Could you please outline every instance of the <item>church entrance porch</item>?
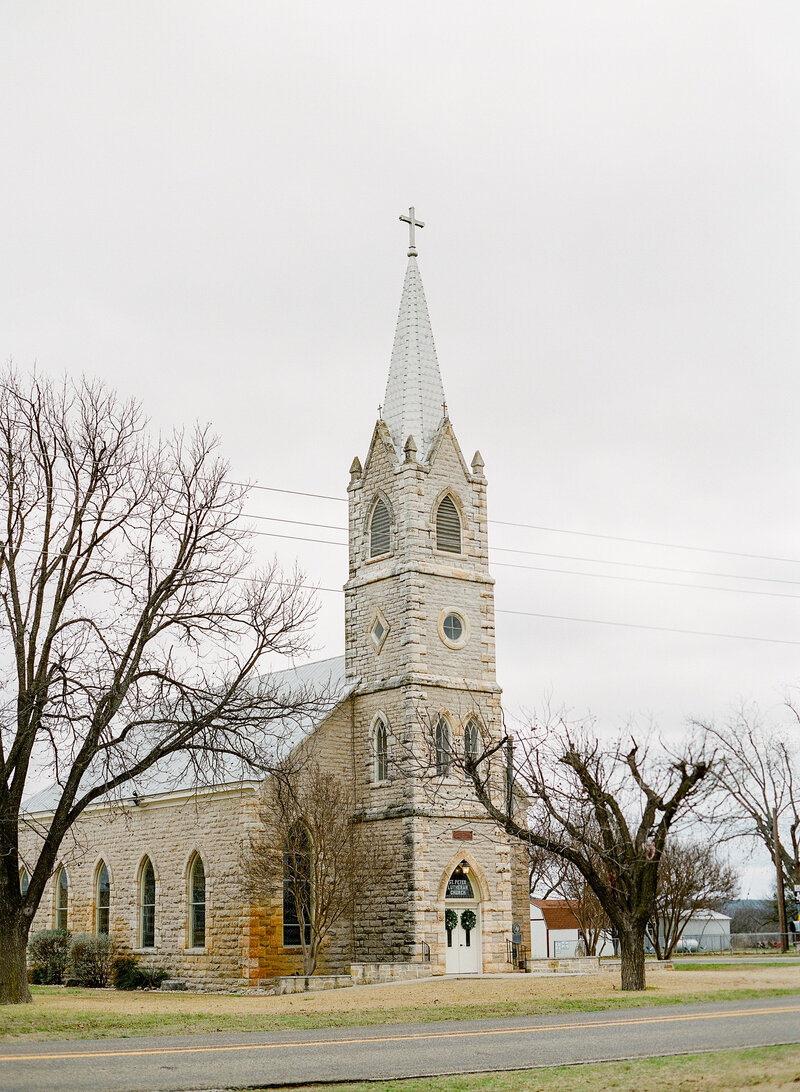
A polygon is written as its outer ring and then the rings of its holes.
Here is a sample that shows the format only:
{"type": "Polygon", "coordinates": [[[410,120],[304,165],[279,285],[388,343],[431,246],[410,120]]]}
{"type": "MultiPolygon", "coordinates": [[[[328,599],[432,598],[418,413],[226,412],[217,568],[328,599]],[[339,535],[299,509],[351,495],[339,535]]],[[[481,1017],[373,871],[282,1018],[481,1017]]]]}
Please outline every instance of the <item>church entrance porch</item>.
{"type": "Polygon", "coordinates": [[[449,879],[445,895],[446,974],[479,974],[482,970],[482,944],[481,911],[478,887],[470,879],[470,865],[463,860],[456,868],[449,879]]]}

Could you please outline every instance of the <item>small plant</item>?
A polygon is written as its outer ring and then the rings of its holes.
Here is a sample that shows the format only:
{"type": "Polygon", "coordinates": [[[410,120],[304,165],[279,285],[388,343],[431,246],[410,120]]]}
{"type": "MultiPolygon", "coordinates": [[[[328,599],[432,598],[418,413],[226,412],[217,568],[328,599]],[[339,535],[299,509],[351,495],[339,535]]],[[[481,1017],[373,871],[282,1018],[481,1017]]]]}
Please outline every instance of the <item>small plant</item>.
{"type": "Polygon", "coordinates": [[[138,966],[139,958],[129,951],[122,951],[114,955],[111,965],[111,976],[113,985],[118,989],[127,990],[137,989],[139,977],[138,966]]]}
{"type": "Polygon", "coordinates": [[[110,978],[111,970],[111,942],[107,935],[81,933],[74,937],[70,947],[69,958],[72,974],[83,986],[98,988],[107,986],[110,978]]]}
{"type": "Polygon", "coordinates": [[[69,960],[71,934],[66,930],[43,930],[34,934],[29,941],[28,954],[31,981],[42,984],[61,984],[64,979],[69,960]]]}
{"type": "Polygon", "coordinates": [[[123,950],[114,955],[111,966],[111,975],[113,984],[116,988],[125,990],[144,989],[158,989],[163,981],[169,978],[169,973],[166,969],[149,964],[141,964],[139,958],[129,950],[123,950]]]}
{"type": "Polygon", "coordinates": [[[170,972],[163,968],[153,965],[143,964],[137,968],[140,981],[138,988],[147,989],[159,989],[163,981],[170,977],[170,972]]]}

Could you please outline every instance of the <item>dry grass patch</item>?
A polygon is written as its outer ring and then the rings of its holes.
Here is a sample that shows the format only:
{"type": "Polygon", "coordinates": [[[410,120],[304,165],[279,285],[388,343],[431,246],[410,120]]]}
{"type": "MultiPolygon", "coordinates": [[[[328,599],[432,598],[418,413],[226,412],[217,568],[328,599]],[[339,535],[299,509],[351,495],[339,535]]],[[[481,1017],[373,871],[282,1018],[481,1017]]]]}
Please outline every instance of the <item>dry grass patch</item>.
{"type": "Polygon", "coordinates": [[[394,1081],[307,1086],[305,1092],[450,1092],[564,1092],[643,1092],[744,1092],[757,1087],[760,1092],[794,1092],[800,1083],[800,1046],[759,1048],[674,1057],[544,1068],[535,1070],[394,1081]]]}
{"type": "Polygon", "coordinates": [[[609,972],[588,976],[542,978],[522,975],[453,980],[437,979],[327,991],[323,993],[277,997],[211,994],[69,990],[59,987],[36,987],[33,1005],[0,1007],[0,1038],[36,1040],[79,1039],[226,1031],[253,1031],[341,1026],[382,1025],[448,1020],[540,1015],[551,1013],[600,1010],[688,1002],[735,1000],[800,992],[800,975],[794,967],[746,967],[724,974],[724,990],[718,973],[712,970],[675,972],[648,969],[648,990],[644,993],[622,993],[618,987],[618,974],[609,972]]]}

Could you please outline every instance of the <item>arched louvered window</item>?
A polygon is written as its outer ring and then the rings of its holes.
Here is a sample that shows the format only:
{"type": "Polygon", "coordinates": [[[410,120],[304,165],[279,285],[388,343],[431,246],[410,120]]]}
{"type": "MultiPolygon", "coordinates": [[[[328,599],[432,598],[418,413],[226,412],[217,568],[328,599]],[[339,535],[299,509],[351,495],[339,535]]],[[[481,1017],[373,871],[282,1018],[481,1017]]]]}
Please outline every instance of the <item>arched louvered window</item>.
{"type": "Polygon", "coordinates": [[[382,499],[378,498],[374,506],[370,523],[370,557],[377,557],[390,552],[391,542],[390,516],[388,508],[382,499]]]}
{"type": "Polygon", "coordinates": [[[388,740],[386,723],[382,718],[377,720],[374,730],[374,774],[376,782],[388,780],[388,740]]]}
{"type": "Polygon", "coordinates": [[[145,860],[141,870],[140,883],[140,920],[139,924],[140,944],[142,948],[155,948],[155,877],[152,863],[148,856],[145,860]]]}
{"type": "Polygon", "coordinates": [[[192,861],[189,876],[190,948],[201,948],[205,946],[206,886],[204,867],[201,857],[196,854],[192,861]]]}
{"type": "Polygon", "coordinates": [[[436,517],[436,537],[437,549],[448,552],[461,553],[461,521],[455,504],[450,496],[445,496],[438,506],[436,517]]]}
{"type": "Polygon", "coordinates": [[[95,904],[95,933],[108,936],[110,929],[110,882],[107,867],[102,861],[96,873],[95,904]]]}
{"type": "Polygon", "coordinates": [[[464,730],[464,747],[465,757],[470,761],[474,761],[478,758],[479,752],[479,743],[480,737],[478,724],[474,718],[470,718],[464,730]]]}
{"type": "Polygon", "coordinates": [[[446,718],[440,717],[437,723],[435,731],[435,751],[436,773],[439,777],[449,775],[451,763],[451,741],[450,726],[446,718]]]}
{"type": "Polygon", "coordinates": [[[55,924],[56,929],[66,931],[68,927],[68,887],[69,889],[68,877],[66,869],[62,866],[58,874],[56,882],[56,901],[55,924]]]}

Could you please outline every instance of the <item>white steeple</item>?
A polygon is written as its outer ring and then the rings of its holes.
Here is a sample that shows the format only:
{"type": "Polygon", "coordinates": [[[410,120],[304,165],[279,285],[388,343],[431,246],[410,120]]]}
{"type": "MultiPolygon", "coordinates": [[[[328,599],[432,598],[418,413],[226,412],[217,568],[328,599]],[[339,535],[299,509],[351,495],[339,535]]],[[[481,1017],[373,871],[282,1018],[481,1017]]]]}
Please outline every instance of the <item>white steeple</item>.
{"type": "Polygon", "coordinates": [[[395,449],[401,457],[408,437],[413,436],[422,460],[426,457],[431,442],[444,416],[444,393],[425,296],[414,247],[412,242],[402,294],[383,408],[383,417],[389,429],[395,449]]]}

